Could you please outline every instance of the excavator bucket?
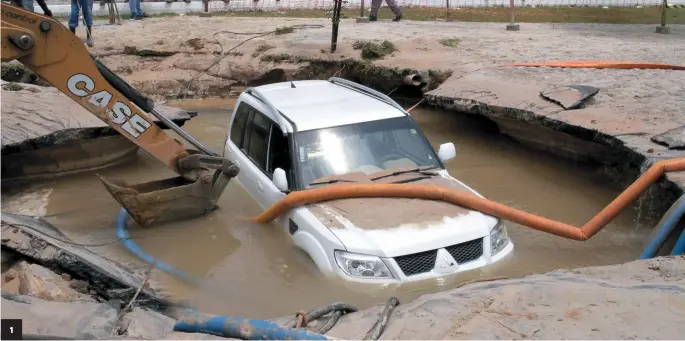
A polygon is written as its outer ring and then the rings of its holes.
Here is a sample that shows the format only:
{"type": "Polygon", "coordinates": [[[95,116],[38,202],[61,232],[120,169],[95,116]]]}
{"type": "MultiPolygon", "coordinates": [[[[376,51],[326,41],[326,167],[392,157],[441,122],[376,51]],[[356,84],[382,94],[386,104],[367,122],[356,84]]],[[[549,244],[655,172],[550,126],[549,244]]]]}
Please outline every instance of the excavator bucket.
{"type": "Polygon", "coordinates": [[[221,171],[213,171],[205,170],[200,172],[196,181],[191,181],[181,177],[158,180],[129,186],[126,182],[111,180],[99,175],[101,181],[109,192],[131,216],[134,220],[144,227],[159,223],[188,219],[204,215],[216,208],[216,204],[227,184],[237,173],[225,173],[221,171]]]}

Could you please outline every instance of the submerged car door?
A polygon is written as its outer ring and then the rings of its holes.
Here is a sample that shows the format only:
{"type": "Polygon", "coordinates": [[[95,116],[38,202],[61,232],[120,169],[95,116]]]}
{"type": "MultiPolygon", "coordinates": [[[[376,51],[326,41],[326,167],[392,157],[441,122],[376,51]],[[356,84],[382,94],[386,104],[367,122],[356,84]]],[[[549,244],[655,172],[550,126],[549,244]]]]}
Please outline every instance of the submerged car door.
{"type": "Polygon", "coordinates": [[[269,198],[274,187],[271,183],[271,179],[265,174],[266,170],[268,150],[268,146],[272,123],[270,119],[256,109],[251,108],[251,113],[246,127],[241,150],[246,157],[250,164],[250,170],[245,172],[241,181],[246,188],[262,207],[267,208],[270,204],[269,198]]]}

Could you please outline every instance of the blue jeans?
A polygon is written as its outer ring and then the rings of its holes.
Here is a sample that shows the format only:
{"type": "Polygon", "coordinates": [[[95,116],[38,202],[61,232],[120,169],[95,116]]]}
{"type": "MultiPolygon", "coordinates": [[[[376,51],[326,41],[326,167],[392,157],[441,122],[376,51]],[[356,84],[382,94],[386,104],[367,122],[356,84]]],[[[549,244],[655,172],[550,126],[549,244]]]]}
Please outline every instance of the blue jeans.
{"type": "Polygon", "coordinates": [[[22,5],[21,7],[29,11],[34,12],[34,1],[32,0],[22,0],[20,1],[22,5]]]}
{"type": "Polygon", "coordinates": [[[84,19],[87,26],[92,26],[93,23],[92,18],[92,0],[71,0],[71,11],[68,22],[69,27],[75,28],[78,27],[79,15],[79,8],[83,13],[84,19]]]}
{"type": "Polygon", "coordinates": [[[141,0],[129,0],[129,7],[131,14],[131,18],[137,17],[141,17],[143,16],[143,12],[141,8],[141,0]]]}

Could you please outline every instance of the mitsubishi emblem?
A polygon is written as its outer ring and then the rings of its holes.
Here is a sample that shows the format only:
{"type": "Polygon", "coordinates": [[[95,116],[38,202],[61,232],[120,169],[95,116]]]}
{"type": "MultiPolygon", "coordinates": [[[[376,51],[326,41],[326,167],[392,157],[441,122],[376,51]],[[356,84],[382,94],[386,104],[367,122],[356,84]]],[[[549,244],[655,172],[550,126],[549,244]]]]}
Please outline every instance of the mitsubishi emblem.
{"type": "Polygon", "coordinates": [[[438,252],[436,260],[436,265],[435,272],[444,272],[446,273],[454,271],[454,267],[458,265],[456,262],[446,250],[440,249],[438,252]]]}

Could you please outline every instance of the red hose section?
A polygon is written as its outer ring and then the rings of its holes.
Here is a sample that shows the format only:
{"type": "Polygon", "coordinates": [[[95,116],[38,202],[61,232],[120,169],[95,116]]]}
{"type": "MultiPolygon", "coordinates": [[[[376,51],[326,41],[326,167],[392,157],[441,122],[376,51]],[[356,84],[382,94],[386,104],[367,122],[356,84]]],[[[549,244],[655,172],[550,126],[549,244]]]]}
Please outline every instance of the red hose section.
{"type": "Polygon", "coordinates": [[[674,65],[643,62],[629,62],[607,61],[564,61],[560,62],[541,62],[519,63],[505,64],[504,66],[540,67],[578,68],[614,69],[656,69],[679,70],[685,70],[685,66],[674,65]]]}
{"type": "Polygon", "coordinates": [[[290,193],[285,197],[270,207],[253,220],[260,223],[267,223],[294,208],[307,204],[337,199],[377,197],[394,197],[439,200],[461,206],[545,232],[570,239],[582,241],[589,239],[611,221],[653,183],[657,181],[664,173],[685,170],[685,158],[671,159],[657,162],[593,218],[581,227],[578,227],[531,214],[514,208],[467,193],[432,185],[402,184],[348,184],[332,185],[290,193]]]}

